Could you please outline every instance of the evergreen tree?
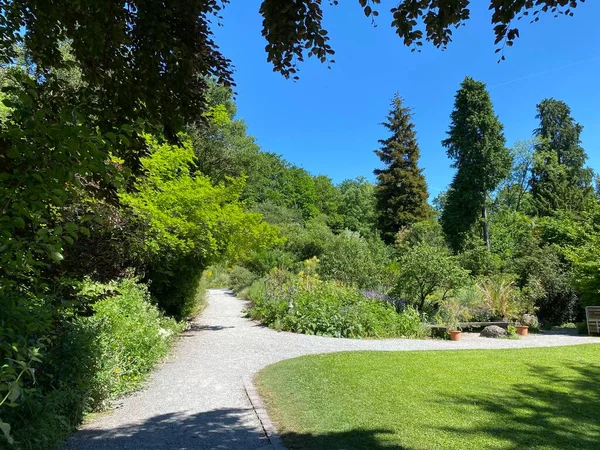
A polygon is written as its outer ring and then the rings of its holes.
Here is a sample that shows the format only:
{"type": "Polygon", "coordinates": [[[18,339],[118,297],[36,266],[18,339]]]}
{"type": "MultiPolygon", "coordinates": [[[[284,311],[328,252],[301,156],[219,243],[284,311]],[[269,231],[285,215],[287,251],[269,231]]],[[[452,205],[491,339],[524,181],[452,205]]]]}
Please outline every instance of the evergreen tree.
{"type": "Polygon", "coordinates": [[[416,134],[411,118],[411,112],[409,108],[403,106],[401,97],[396,93],[391,102],[391,109],[386,122],[381,124],[391,132],[391,136],[379,141],[381,148],[375,152],[384,164],[386,168],[374,170],[377,177],[376,195],[377,225],[385,241],[389,243],[393,242],[396,234],[400,228],[405,227],[424,219],[429,215],[430,209],[427,203],[428,196],[425,178],[418,164],[420,152],[416,139],[416,134]]]}
{"type": "Polygon", "coordinates": [[[495,189],[501,180],[508,176],[511,166],[511,155],[506,147],[502,124],[494,113],[490,97],[483,83],[466,76],[455,98],[454,110],[451,114],[451,123],[447,138],[441,144],[447,148],[447,154],[454,161],[452,166],[457,170],[447,194],[445,205],[441,217],[442,227],[452,247],[456,250],[460,249],[468,233],[477,222],[481,213],[483,225],[483,238],[488,249],[490,244],[487,222],[487,195],[495,189]]]}
{"type": "Polygon", "coordinates": [[[592,191],[591,183],[593,174],[590,169],[584,167],[587,156],[580,144],[580,135],[583,127],[575,121],[571,114],[570,108],[563,102],[551,98],[544,100],[536,106],[538,113],[536,117],[540,122],[540,127],[533,132],[539,140],[534,152],[534,166],[532,171],[531,188],[534,207],[539,216],[551,215],[554,211],[579,211],[583,209],[592,191]]]}

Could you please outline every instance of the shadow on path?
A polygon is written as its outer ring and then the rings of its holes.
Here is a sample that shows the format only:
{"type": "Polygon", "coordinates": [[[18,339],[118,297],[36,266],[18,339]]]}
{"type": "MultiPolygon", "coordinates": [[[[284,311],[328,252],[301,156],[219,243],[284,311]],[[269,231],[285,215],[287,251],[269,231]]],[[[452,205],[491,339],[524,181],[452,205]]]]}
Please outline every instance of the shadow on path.
{"type": "MultiPolygon", "coordinates": [[[[76,441],[85,442],[85,448],[90,450],[103,449],[116,449],[133,450],[160,449],[179,450],[196,449],[251,450],[266,447],[270,443],[262,431],[248,426],[247,419],[249,414],[254,414],[252,410],[242,409],[218,409],[193,415],[177,414],[166,414],[153,417],[141,423],[129,424],[108,430],[90,429],[80,430],[77,435],[67,442],[65,450],[69,450],[76,441]]],[[[380,439],[391,432],[384,430],[371,430],[362,429],[318,435],[291,433],[281,435],[285,443],[293,448],[304,449],[357,450],[371,449],[378,450],[408,450],[400,446],[383,444],[380,439]]]]}

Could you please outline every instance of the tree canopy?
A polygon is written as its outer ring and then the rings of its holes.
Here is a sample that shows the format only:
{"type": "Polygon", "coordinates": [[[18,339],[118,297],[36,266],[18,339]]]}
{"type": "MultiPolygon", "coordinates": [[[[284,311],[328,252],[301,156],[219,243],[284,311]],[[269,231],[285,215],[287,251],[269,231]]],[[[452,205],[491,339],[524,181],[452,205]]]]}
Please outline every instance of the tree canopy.
{"type": "Polygon", "coordinates": [[[466,77],[455,97],[454,109],[451,114],[451,123],[447,138],[442,143],[447,149],[448,156],[454,161],[453,165],[457,170],[448,192],[444,209],[441,218],[443,228],[455,250],[460,249],[466,235],[477,221],[480,211],[484,222],[484,238],[489,248],[489,239],[487,235],[486,212],[487,194],[496,188],[500,182],[508,175],[511,167],[511,160],[509,152],[505,145],[502,125],[493,110],[492,103],[484,83],[466,77]]]}
{"type": "Polygon", "coordinates": [[[375,152],[385,166],[381,169],[373,171],[377,177],[377,183],[375,191],[377,212],[377,221],[378,227],[387,242],[393,242],[396,234],[401,228],[409,226],[426,218],[429,213],[427,185],[419,163],[420,152],[416,138],[416,132],[411,121],[411,112],[409,108],[404,106],[401,97],[396,93],[391,102],[391,109],[386,121],[382,125],[392,134],[385,139],[379,140],[381,147],[375,152]]]}

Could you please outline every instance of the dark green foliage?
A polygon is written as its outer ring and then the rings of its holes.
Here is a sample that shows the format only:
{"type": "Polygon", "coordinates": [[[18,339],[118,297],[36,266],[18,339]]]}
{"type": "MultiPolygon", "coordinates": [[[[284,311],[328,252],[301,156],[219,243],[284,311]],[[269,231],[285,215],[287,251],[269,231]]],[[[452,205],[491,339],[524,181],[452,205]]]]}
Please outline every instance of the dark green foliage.
{"type": "Polygon", "coordinates": [[[163,3],[125,1],[94,4],[67,0],[47,3],[11,1],[4,5],[1,26],[0,57],[3,63],[9,63],[14,56],[14,44],[23,42],[31,62],[37,66],[40,74],[66,67],[58,47],[64,41],[70,41],[74,59],[81,70],[84,83],[83,95],[97,100],[88,105],[88,114],[97,116],[103,132],[107,131],[106,126],[117,126],[142,120],[165,128],[172,137],[186,122],[195,120],[203,109],[207,81],[202,75],[213,75],[226,82],[231,82],[229,63],[218,51],[209,28],[209,18],[220,10],[219,3],[211,0],[196,2],[174,0],[163,3]]]}
{"type": "MultiPolygon", "coordinates": [[[[305,55],[314,56],[322,62],[333,63],[331,56],[335,53],[330,45],[328,33],[322,26],[323,16],[321,1],[299,0],[263,0],[260,9],[263,19],[262,35],[267,39],[268,61],[272,63],[275,71],[281,72],[285,77],[297,78],[297,62],[302,62],[305,55]]],[[[407,46],[413,51],[423,45],[423,41],[430,41],[434,46],[444,48],[451,42],[453,31],[463,25],[471,18],[469,1],[455,2],[440,2],[433,0],[405,0],[390,9],[393,17],[391,26],[407,46]]],[[[541,0],[534,2],[515,2],[507,3],[502,0],[488,0],[489,8],[492,12],[491,22],[495,37],[495,44],[502,42],[511,47],[519,34],[519,29],[512,27],[517,20],[529,14],[536,15],[541,12],[550,11],[554,14],[573,15],[573,8],[584,1],[571,1],[541,0]]],[[[378,16],[377,6],[382,0],[358,0],[366,17],[372,19],[378,16]]],[[[331,0],[331,5],[337,5],[339,0],[331,0]]]]}
{"type": "Polygon", "coordinates": [[[236,118],[236,106],[232,99],[233,95],[231,89],[218,84],[213,80],[209,80],[208,99],[207,104],[208,110],[204,115],[205,120],[200,124],[192,124],[187,127],[196,158],[195,163],[199,171],[206,175],[215,183],[225,181],[227,177],[239,177],[253,173],[256,169],[259,152],[259,148],[254,138],[246,133],[246,124],[241,120],[236,118]]]}
{"type": "Polygon", "coordinates": [[[579,211],[583,210],[592,193],[592,171],[584,166],[587,156],[580,144],[580,137],[583,127],[575,121],[568,106],[564,102],[553,99],[544,99],[537,107],[537,117],[540,122],[539,128],[535,130],[535,135],[539,140],[535,148],[534,161],[531,182],[531,190],[534,209],[540,217],[550,215],[558,211],[579,211]]]}
{"type": "Polygon", "coordinates": [[[442,143],[447,149],[448,156],[454,161],[453,166],[457,170],[447,194],[441,217],[442,226],[450,244],[455,251],[461,248],[468,233],[482,216],[484,241],[489,248],[489,237],[487,233],[487,197],[509,173],[511,165],[511,160],[509,152],[505,145],[502,125],[493,110],[492,104],[484,83],[466,77],[455,97],[454,109],[451,115],[451,123],[447,138],[442,143]]]}
{"type": "MultiPolygon", "coordinates": [[[[82,420],[83,414],[101,408],[108,400],[138,387],[155,363],[165,355],[173,338],[183,328],[173,320],[164,318],[157,308],[151,304],[147,288],[131,279],[101,285],[87,281],[73,286],[77,294],[71,302],[62,301],[63,307],[55,309],[52,319],[60,320],[61,326],[48,333],[53,325],[43,314],[49,310],[42,307],[44,302],[51,302],[50,298],[36,300],[30,298],[27,305],[14,302],[6,303],[7,297],[2,297],[2,311],[19,322],[13,322],[10,328],[2,324],[3,338],[18,340],[22,336],[49,335],[40,342],[44,345],[43,360],[36,365],[36,385],[29,379],[25,380],[23,393],[14,407],[2,410],[2,419],[12,425],[12,433],[16,443],[15,449],[40,449],[57,448],[62,440],[82,420]],[[74,315],[78,307],[84,306],[94,311],[94,316],[78,317],[74,315]]],[[[2,348],[1,355],[4,361],[6,349],[2,348]]]]}
{"type": "Polygon", "coordinates": [[[272,248],[274,249],[264,250],[259,252],[255,252],[248,260],[243,262],[244,267],[246,267],[254,273],[263,276],[265,276],[275,268],[287,270],[292,270],[296,265],[298,261],[295,258],[293,254],[280,248],[272,248]]]}
{"type": "Polygon", "coordinates": [[[282,227],[282,234],[286,237],[287,241],[284,248],[292,254],[293,254],[297,261],[303,261],[315,257],[320,258],[324,252],[328,244],[333,238],[334,234],[330,229],[322,220],[314,219],[307,222],[305,226],[297,224],[292,224],[282,227]]]}
{"type": "Polygon", "coordinates": [[[391,109],[386,121],[382,124],[392,135],[387,138],[379,141],[381,148],[375,152],[386,167],[374,171],[377,177],[377,185],[375,190],[377,217],[377,226],[386,242],[392,243],[398,230],[426,218],[430,212],[427,201],[428,197],[426,181],[422,171],[418,166],[420,153],[413,124],[411,120],[411,113],[409,108],[403,106],[402,100],[397,93],[391,103],[391,109]]]}

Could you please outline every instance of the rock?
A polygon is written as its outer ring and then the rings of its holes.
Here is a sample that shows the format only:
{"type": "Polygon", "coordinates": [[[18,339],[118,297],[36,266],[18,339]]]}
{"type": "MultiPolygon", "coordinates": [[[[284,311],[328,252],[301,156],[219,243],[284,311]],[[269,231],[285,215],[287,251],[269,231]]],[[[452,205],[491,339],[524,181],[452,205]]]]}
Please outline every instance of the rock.
{"type": "Polygon", "coordinates": [[[490,326],[485,327],[480,334],[481,337],[495,338],[507,336],[507,331],[504,329],[498,326],[494,325],[490,325],[490,326]]]}

